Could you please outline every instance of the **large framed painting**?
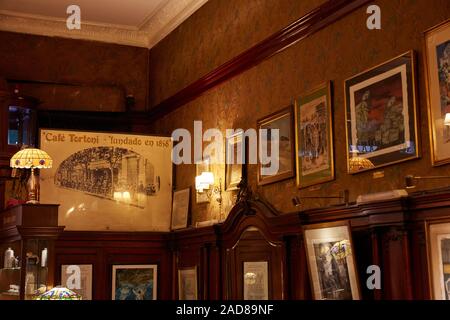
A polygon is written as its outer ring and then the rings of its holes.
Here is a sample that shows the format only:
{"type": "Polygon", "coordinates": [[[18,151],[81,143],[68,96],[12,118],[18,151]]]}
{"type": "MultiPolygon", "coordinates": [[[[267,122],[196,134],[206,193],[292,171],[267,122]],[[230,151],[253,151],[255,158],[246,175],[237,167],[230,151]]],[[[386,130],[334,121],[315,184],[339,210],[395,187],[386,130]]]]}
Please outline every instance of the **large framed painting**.
{"type": "Polygon", "coordinates": [[[66,230],[111,231],[170,231],[170,215],[166,214],[172,203],[172,163],[171,159],[172,141],[170,137],[145,136],[141,135],[70,131],[40,129],[40,147],[53,158],[53,168],[41,170],[41,203],[59,203],[59,224],[66,226],[66,230]]]}
{"type": "Polygon", "coordinates": [[[185,189],[174,191],[172,209],[171,229],[174,230],[183,228],[187,227],[189,211],[190,197],[190,188],[185,188],[185,189]]]}
{"type": "Polygon", "coordinates": [[[157,300],[157,265],[113,265],[112,276],[112,300],[157,300]]]}
{"type": "Polygon", "coordinates": [[[274,167],[274,163],[264,163],[258,162],[258,185],[263,185],[291,178],[295,175],[294,168],[295,164],[294,159],[294,149],[295,143],[293,122],[294,120],[293,107],[290,106],[257,121],[257,127],[260,133],[261,145],[265,146],[266,151],[264,151],[267,156],[273,155],[273,151],[271,147],[272,143],[274,130],[278,130],[278,171],[274,174],[270,173],[266,175],[265,168],[274,167]]]}
{"type": "Polygon", "coordinates": [[[434,166],[450,163],[450,19],[429,30],[425,34],[425,66],[427,77],[428,101],[428,113],[432,162],[434,166]]]}
{"type": "Polygon", "coordinates": [[[247,261],[243,263],[243,294],[244,300],[269,300],[269,283],[268,276],[269,272],[268,267],[268,261],[247,261]]]}
{"type": "Polygon", "coordinates": [[[194,267],[184,268],[180,268],[178,271],[178,292],[179,300],[198,300],[198,289],[197,285],[198,281],[197,276],[197,268],[195,265],[194,267]]]}
{"type": "Polygon", "coordinates": [[[80,264],[78,265],[61,265],[61,285],[73,291],[81,296],[83,300],[92,300],[93,266],[92,264],[80,264]]]}
{"type": "Polygon", "coordinates": [[[304,226],[304,234],[308,263],[308,268],[310,276],[314,299],[319,300],[360,300],[360,292],[350,229],[348,222],[335,222],[333,223],[326,223],[304,226]]]}
{"type": "Polygon", "coordinates": [[[438,300],[450,300],[450,220],[448,221],[438,221],[430,223],[427,223],[427,238],[428,260],[428,264],[431,288],[432,298],[438,300]]]}
{"type": "Polygon", "coordinates": [[[225,150],[226,161],[225,164],[225,183],[226,191],[237,190],[240,182],[243,176],[244,171],[245,153],[244,132],[240,130],[226,137],[225,150]]]}
{"type": "Polygon", "coordinates": [[[302,188],[333,180],[334,176],[333,134],[332,126],[331,83],[328,82],[309,92],[299,98],[295,108],[296,151],[297,176],[297,187],[302,188]]]}
{"type": "Polygon", "coordinates": [[[416,158],[419,156],[416,110],[415,60],[413,51],[410,51],[369,70],[368,70],[345,81],[346,114],[347,132],[347,158],[348,172],[352,174],[416,158]]]}

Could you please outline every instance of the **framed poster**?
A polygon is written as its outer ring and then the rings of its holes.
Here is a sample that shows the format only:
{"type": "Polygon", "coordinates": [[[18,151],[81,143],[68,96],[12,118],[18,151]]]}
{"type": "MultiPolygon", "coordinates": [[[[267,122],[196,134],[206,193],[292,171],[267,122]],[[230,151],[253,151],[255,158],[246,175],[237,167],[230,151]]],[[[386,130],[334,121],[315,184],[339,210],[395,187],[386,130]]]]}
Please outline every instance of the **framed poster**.
{"type": "Polygon", "coordinates": [[[427,238],[428,264],[432,298],[436,300],[450,300],[450,221],[445,221],[443,222],[439,222],[427,223],[427,238]]]}
{"type": "Polygon", "coordinates": [[[112,276],[112,300],[156,300],[157,296],[157,265],[113,265],[112,276]]]}
{"type": "Polygon", "coordinates": [[[427,77],[428,105],[428,113],[432,162],[434,166],[450,163],[450,19],[438,25],[425,33],[425,66],[427,77]]]}
{"type": "Polygon", "coordinates": [[[78,265],[61,265],[61,285],[73,291],[81,296],[83,300],[92,300],[92,264],[82,264],[78,265]]]}
{"type": "Polygon", "coordinates": [[[268,261],[259,261],[257,262],[244,262],[243,265],[244,272],[243,273],[243,288],[244,300],[268,300],[269,298],[268,293],[269,289],[268,276],[268,261]]]}
{"type": "MultiPolygon", "coordinates": [[[[210,158],[208,157],[196,162],[196,176],[198,176],[202,174],[202,172],[211,172],[211,169],[210,158]]],[[[209,200],[207,192],[195,192],[196,196],[196,203],[199,204],[204,203],[208,203],[211,201],[209,200]]]]}
{"type": "Polygon", "coordinates": [[[190,188],[186,188],[181,190],[175,191],[173,196],[172,215],[171,229],[173,230],[187,227],[188,218],[189,210],[190,188]]]}
{"type": "Polygon", "coordinates": [[[145,136],[141,135],[40,129],[40,148],[48,153],[53,158],[53,168],[41,170],[41,203],[59,203],[59,224],[66,226],[66,230],[101,231],[170,231],[170,218],[166,209],[172,205],[172,162],[171,158],[172,142],[171,137],[145,136]]]}
{"type": "Polygon", "coordinates": [[[410,51],[369,70],[368,70],[345,81],[347,137],[347,164],[349,173],[356,173],[416,158],[419,156],[416,110],[415,61],[413,51],[410,51]]]}
{"type": "Polygon", "coordinates": [[[196,266],[189,268],[182,268],[178,270],[178,292],[179,300],[198,300],[198,295],[197,282],[198,284],[197,275],[197,267],[196,266]]]}
{"type": "Polygon", "coordinates": [[[226,191],[237,190],[240,182],[243,176],[244,165],[245,159],[245,152],[244,135],[243,131],[239,131],[235,133],[226,137],[226,142],[225,144],[226,148],[225,179],[225,183],[226,191]]]}
{"type": "Polygon", "coordinates": [[[265,174],[264,169],[275,164],[271,163],[264,164],[259,161],[258,164],[258,185],[263,185],[291,178],[294,176],[294,148],[295,144],[293,120],[294,119],[293,108],[294,107],[290,106],[277,112],[258,120],[257,123],[257,128],[260,133],[261,144],[267,147],[265,154],[269,155],[273,155],[271,147],[271,140],[273,130],[278,130],[278,138],[279,144],[277,174],[265,174]]]}
{"type": "Polygon", "coordinates": [[[353,248],[350,229],[348,222],[338,222],[334,223],[326,223],[314,225],[304,226],[304,236],[308,262],[308,266],[313,292],[314,299],[319,300],[360,300],[360,294],[358,282],[356,265],[353,253],[353,248]]]}
{"type": "Polygon", "coordinates": [[[331,92],[331,83],[329,82],[311,91],[298,99],[298,103],[295,108],[296,151],[297,175],[297,187],[302,188],[333,180],[334,176],[333,134],[332,123],[331,92]]]}

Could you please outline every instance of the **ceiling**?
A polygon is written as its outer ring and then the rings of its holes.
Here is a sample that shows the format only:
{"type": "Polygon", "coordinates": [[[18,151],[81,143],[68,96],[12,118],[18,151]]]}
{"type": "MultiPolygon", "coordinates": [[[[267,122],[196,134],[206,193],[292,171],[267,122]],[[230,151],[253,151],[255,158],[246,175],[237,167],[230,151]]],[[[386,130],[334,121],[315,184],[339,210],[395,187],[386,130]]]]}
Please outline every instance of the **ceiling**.
{"type": "Polygon", "coordinates": [[[151,48],[172,31],[205,3],[208,0],[37,0],[0,0],[0,30],[25,33],[101,41],[129,45],[151,48]],[[80,6],[81,20],[81,29],[69,30],[66,25],[66,20],[70,15],[66,13],[68,6],[74,4],[80,6]]]}

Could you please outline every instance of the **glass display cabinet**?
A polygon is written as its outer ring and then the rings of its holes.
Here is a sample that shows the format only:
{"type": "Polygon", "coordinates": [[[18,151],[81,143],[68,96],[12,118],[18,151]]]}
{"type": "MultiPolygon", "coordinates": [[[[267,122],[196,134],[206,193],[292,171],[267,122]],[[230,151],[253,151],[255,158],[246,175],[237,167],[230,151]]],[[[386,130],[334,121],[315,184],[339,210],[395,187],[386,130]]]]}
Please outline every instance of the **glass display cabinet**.
{"type": "Polygon", "coordinates": [[[0,233],[0,248],[1,252],[0,261],[0,300],[31,300],[38,294],[46,291],[54,286],[54,242],[65,227],[57,226],[58,216],[58,205],[39,204],[35,205],[25,204],[2,211],[0,215],[2,226],[0,233]]]}

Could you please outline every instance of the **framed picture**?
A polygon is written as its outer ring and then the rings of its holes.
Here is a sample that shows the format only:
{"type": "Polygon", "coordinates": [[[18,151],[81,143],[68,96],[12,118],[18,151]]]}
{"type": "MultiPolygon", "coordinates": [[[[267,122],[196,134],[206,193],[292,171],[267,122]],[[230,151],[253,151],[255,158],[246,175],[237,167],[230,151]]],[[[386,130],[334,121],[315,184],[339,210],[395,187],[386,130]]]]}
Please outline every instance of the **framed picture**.
{"type": "Polygon", "coordinates": [[[197,267],[196,266],[189,268],[182,268],[178,270],[178,290],[179,300],[198,300],[198,293],[197,282],[198,284],[197,275],[197,267]]]}
{"type": "Polygon", "coordinates": [[[308,261],[308,266],[313,292],[314,299],[319,300],[360,300],[360,295],[356,267],[350,229],[348,222],[339,222],[335,223],[326,223],[308,226],[304,226],[304,233],[305,243],[308,261]]]}
{"type": "Polygon", "coordinates": [[[166,209],[172,205],[172,162],[171,158],[172,142],[170,137],[164,137],[124,134],[40,129],[40,148],[48,153],[53,160],[53,168],[41,170],[40,194],[42,203],[59,203],[59,224],[66,226],[66,230],[103,231],[170,231],[170,218],[166,209]]]}
{"type": "Polygon", "coordinates": [[[434,166],[450,163],[450,20],[448,20],[433,28],[425,33],[425,66],[427,77],[428,103],[428,113],[432,162],[434,166]]]}
{"type": "MultiPolygon", "coordinates": [[[[211,169],[210,158],[208,157],[196,162],[196,176],[198,176],[202,174],[202,172],[211,172],[211,169]]],[[[200,192],[195,192],[196,196],[196,203],[198,204],[205,203],[209,203],[210,201],[206,192],[198,193],[200,192]]]]}
{"type": "Polygon", "coordinates": [[[415,62],[414,51],[410,51],[369,70],[368,70],[345,81],[347,137],[347,164],[349,173],[356,173],[404,161],[418,157],[418,141],[416,111],[415,62]]]}
{"type": "Polygon", "coordinates": [[[92,270],[93,266],[90,264],[82,264],[78,265],[61,265],[61,285],[73,291],[81,296],[83,300],[92,300],[92,270]]]}
{"type": "Polygon", "coordinates": [[[157,296],[157,265],[113,265],[112,276],[112,300],[156,300],[157,296]]]}
{"type": "Polygon", "coordinates": [[[298,99],[298,103],[295,107],[295,119],[296,141],[297,187],[302,188],[329,181],[334,180],[334,165],[332,123],[331,90],[331,83],[329,82],[311,91],[298,99]]]}
{"type": "Polygon", "coordinates": [[[271,147],[271,143],[273,135],[272,133],[274,129],[278,130],[279,151],[278,156],[278,169],[276,174],[265,174],[266,169],[269,167],[273,168],[274,164],[270,163],[264,164],[258,161],[258,185],[263,185],[291,178],[294,176],[294,152],[293,152],[295,144],[293,121],[294,117],[292,105],[277,112],[257,121],[257,128],[260,133],[260,138],[264,146],[267,146],[267,151],[264,152],[268,155],[273,155],[271,147]],[[260,130],[266,130],[263,134],[260,130]]]}
{"type": "Polygon", "coordinates": [[[243,176],[245,157],[245,152],[244,135],[243,131],[239,131],[235,133],[226,137],[226,144],[225,142],[226,149],[225,156],[226,154],[225,173],[225,181],[226,191],[237,190],[240,182],[243,176]]]}
{"type": "Polygon", "coordinates": [[[440,222],[427,223],[427,236],[428,264],[432,297],[433,299],[440,300],[450,300],[450,221],[442,221],[440,222]]]}
{"type": "Polygon", "coordinates": [[[269,289],[268,274],[268,261],[259,261],[257,262],[244,262],[243,283],[243,288],[244,300],[268,300],[269,298],[268,293],[269,289]]]}
{"type": "Polygon", "coordinates": [[[173,196],[172,215],[172,221],[171,226],[172,230],[186,228],[187,226],[189,210],[190,188],[186,188],[181,190],[175,191],[173,196]]]}

